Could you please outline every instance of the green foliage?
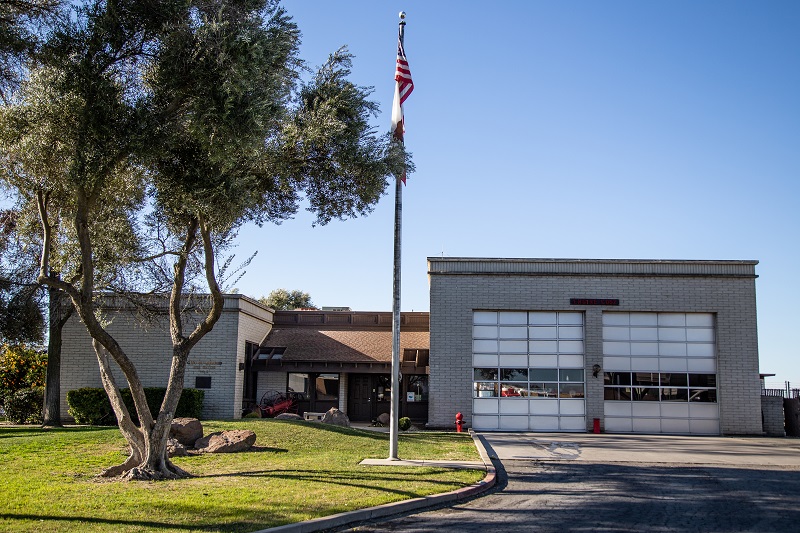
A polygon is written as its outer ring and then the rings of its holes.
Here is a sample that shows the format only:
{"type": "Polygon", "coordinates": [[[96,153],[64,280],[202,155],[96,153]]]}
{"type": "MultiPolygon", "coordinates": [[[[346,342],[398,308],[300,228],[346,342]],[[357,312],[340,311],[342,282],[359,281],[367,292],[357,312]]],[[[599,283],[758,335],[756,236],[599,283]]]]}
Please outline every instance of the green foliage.
{"type": "Polygon", "coordinates": [[[255,410],[244,415],[243,418],[261,418],[261,414],[255,410]]]}
{"type": "Polygon", "coordinates": [[[290,291],[281,288],[271,291],[268,296],[259,298],[260,302],[276,310],[292,310],[302,308],[315,308],[309,293],[303,292],[299,290],[294,290],[290,291]]]}
{"type": "Polygon", "coordinates": [[[25,218],[19,209],[0,209],[0,342],[20,344],[20,343],[39,342],[43,339],[44,319],[43,314],[39,306],[41,293],[36,282],[36,276],[38,269],[38,251],[35,246],[28,247],[28,243],[21,238],[20,231],[24,226],[25,218]]]}
{"type": "Polygon", "coordinates": [[[368,99],[372,89],[357,86],[348,80],[353,57],[344,47],[331,55],[309,83],[302,85],[299,92],[299,106],[292,110],[291,119],[284,123],[282,139],[283,159],[279,167],[295,189],[302,192],[310,205],[307,210],[317,215],[316,223],[323,225],[334,219],[344,219],[369,214],[386,189],[388,176],[400,174],[405,166],[407,172],[413,172],[414,167],[400,143],[392,143],[389,133],[379,137],[369,123],[378,110],[377,104],[368,99]]]}
{"type": "Polygon", "coordinates": [[[110,403],[104,389],[100,388],[87,388],[69,390],[66,397],[68,408],[68,412],[75,420],[77,424],[100,425],[116,425],[116,419],[113,414],[110,403]]]}
{"type": "Polygon", "coordinates": [[[149,119],[153,121],[145,147],[146,163],[152,169],[158,205],[173,222],[190,213],[201,213],[217,231],[232,227],[250,219],[282,220],[286,217],[285,200],[296,200],[295,193],[276,180],[265,150],[266,141],[276,135],[286,115],[300,64],[298,59],[299,31],[275,1],[255,1],[243,3],[227,2],[196,5],[200,15],[176,19],[161,39],[160,51],[145,82],[153,97],[148,102],[149,119]]]}
{"type": "Polygon", "coordinates": [[[3,345],[0,349],[0,404],[7,397],[19,390],[45,386],[45,382],[47,362],[47,355],[24,345],[3,345]]]}
{"type": "Polygon", "coordinates": [[[23,1],[3,0],[0,3],[0,95],[7,89],[14,86],[20,73],[24,70],[23,66],[34,50],[40,37],[36,27],[39,23],[59,5],[59,0],[27,0],[23,1]]]}
{"type": "Polygon", "coordinates": [[[7,291],[0,287],[0,338],[8,342],[37,342],[43,340],[44,318],[36,297],[38,287],[34,286],[12,287],[7,291]]]}
{"type": "Polygon", "coordinates": [[[403,417],[399,419],[398,423],[399,425],[399,429],[403,431],[406,431],[411,428],[412,423],[411,422],[410,418],[407,417],[403,417]]]}
{"type": "MultiPolygon", "coordinates": [[[[107,395],[103,388],[82,388],[68,391],[67,395],[68,411],[78,424],[101,425],[116,425],[117,421],[107,395]]],[[[184,388],[176,408],[175,417],[181,417],[200,418],[204,399],[204,390],[184,388]]],[[[151,414],[157,414],[166,393],[166,388],[152,387],[145,387],[144,391],[151,414]]],[[[138,424],[134,403],[129,389],[121,389],[122,398],[134,422],[138,424]]]]}
{"type": "Polygon", "coordinates": [[[42,387],[35,387],[37,388],[22,389],[15,391],[6,397],[4,403],[4,408],[7,418],[12,422],[16,424],[22,424],[29,423],[36,424],[42,422],[42,415],[44,396],[44,391],[42,387]]]}
{"type": "MultiPolygon", "coordinates": [[[[176,417],[201,418],[205,392],[203,390],[191,388],[184,388],[176,408],[176,417]]],[[[151,407],[151,412],[158,413],[158,407],[154,411],[151,407]]],[[[158,405],[160,406],[160,400],[158,405]]]]}

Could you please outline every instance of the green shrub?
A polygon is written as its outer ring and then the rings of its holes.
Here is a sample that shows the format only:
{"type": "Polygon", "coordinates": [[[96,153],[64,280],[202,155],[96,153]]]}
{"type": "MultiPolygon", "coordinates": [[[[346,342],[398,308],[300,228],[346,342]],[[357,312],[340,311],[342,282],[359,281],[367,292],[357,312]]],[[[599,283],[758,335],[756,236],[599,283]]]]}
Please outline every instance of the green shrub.
{"type": "MultiPolygon", "coordinates": [[[[176,407],[175,418],[181,417],[196,418],[200,418],[202,412],[202,408],[204,397],[204,391],[199,389],[185,388],[182,392],[181,396],[176,407]]],[[[158,387],[145,387],[144,391],[147,403],[152,415],[159,412],[164,397],[166,393],[166,388],[158,387]]],[[[129,389],[122,389],[121,393],[123,400],[131,415],[134,423],[138,425],[138,417],[135,411],[135,407],[132,396],[129,389]]]]}
{"type": "Polygon", "coordinates": [[[201,389],[189,388],[184,388],[176,408],[176,417],[201,418],[205,392],[201,389]]]}
{"type": "Polygon", "coordinates": [[[4,398],[9,397],[18,390],[44,387],[46,375],[47,355],[24,345],[3,345],[0,349],[0,403],[4,402],[4,398]]]}
{"type": "Polygon", "coordinates": [[[255,411],[251,411],[243,416],[243,418],[261,418],[261,416],[259,412],[255,411]]]}
{"type": "Polygon", "coordinates": [[[406,417],[403,417],[398,420],[399,429],[403,431],[410,429],[412,424],[410,418],[406,417]]]}
{"type": "Polygon", "coordinates": [[[12,393],[5,398],[4,407],[7,418],[13,423],[18,424],[33,423],[31,424],[41,423],[43,419],[42,414],[43,409],[44,391],[40,386],[35,388],[18,390],[12,393]]]}
{"type": "MultiPolygon", "coordinates": [[[[101,388],[84,388],[69,391],[67,395],[67,402],[69,406],[69,413],[79,424],[102,425],[116,425],[117,421],[105,390],[101,388]]],[[[174,417],[200,418],[204,397],[204,391],[190,388],[186,388],[182,392],[174,417]]],[[[145,387],[144,392],[151,414],[158,413],[167,388],[151,387],[145,387]]],[[[127,408],[135,424],[139,423],[130,389],[121,389],[120,393],[127,408]]]]}
{"type": "Polygon", "coordinates": [[[100,425],[116,425],[116,418],[113,413],[108,397],[103,388],[93,388],[87,387],[68,391],[66,398],[69,407],[68,412],[75,420],[77,424],[100,425]]]}

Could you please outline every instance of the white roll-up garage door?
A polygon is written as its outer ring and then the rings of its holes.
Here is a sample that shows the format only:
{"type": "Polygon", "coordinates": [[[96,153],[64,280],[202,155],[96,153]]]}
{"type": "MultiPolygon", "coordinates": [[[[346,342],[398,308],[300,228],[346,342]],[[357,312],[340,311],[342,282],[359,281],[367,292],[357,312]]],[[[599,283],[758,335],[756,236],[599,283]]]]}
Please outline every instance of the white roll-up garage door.
{"type": "Polygon", "coordinates": [[[577,312],[475,311],[473,315],[473,428],[484,430],[585,431],[584,314],[577,312]]]}
{"type": "Polygon", "coordinates": [[[636,313],[604,312],[603,317],[603,353],[605,430],[609,432],[694,434],[719,434],[720,430],[717,397],[717,386],[714,315],[709,313],[636,313]]]}

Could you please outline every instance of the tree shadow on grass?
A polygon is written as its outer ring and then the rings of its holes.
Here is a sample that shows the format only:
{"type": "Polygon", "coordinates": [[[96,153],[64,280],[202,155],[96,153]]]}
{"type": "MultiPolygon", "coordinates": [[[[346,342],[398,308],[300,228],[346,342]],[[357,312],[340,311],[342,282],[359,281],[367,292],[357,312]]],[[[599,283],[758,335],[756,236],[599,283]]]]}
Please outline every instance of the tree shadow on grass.
{"type": "MultiPolygon", "coordinates": [[[[61,516],[34,514],[24,514],[0,513],[0,520],[28,520],[36,522],[59,522],[89,524],[125,525],[141,527],[168,529],[180,529],[190,531],[196,531],[199,527],[195,524],[179,524],[172,522],[163,522],[140,520],[109,519],[94,517],[72,516],[61,516]]],[[[73,526],[79,529],[80,526],[73,526]]]]}
{"type": "Polygon", "coordinates": [[[279,448],[264,446],[253,445],[251,448],[243,452],[236,452],[239,453],[288,453],[290,450],[283,448],[279,448]]]}
{"type": "Polygon", "coordinates": [[[267,419],[274,423],[287,424],[306,427],[310,429],[329,432],[351,436],[355,436],[373,439],[374,440],[388,440],[389,435],[385,433],[350,427],[346,427],[314,421],[286,420],[281,420],[267,419]]]}
{"type": "Polygon", "coordinates": [[[448,481],[432,480],[428,476],[449,472],[448,469],[425,468],[414,471],[399,472],[396,466],[384,471],[377,471],[371,468],[357,471],[345,470],[270,470],[248,471],[214,474],[198,475],[193,478],[218,478],[229,477],[276,479],[282,479],[312,483],[320,483],[380,491],[407,497],[419,497],[418,492],[411,490],[404,490],[394,487],[403,487],[411,483],[419,483],[422,479],[427,485],[452,487],[461,484],[457,481],[448,481]],[[380,486],[379,483],[387,483],[393,486],[380,486]]]}
{"type": "Polygon", "coordinates": [[[39,426],[8,426],[0,425],[0,438],[5,438],[29,436],[35,437],[50,433],[72,433],[70,434],[104,431],[117,428],[98,426],[60,427],[62,428],[47,427],[43,428],[39,426]]]}

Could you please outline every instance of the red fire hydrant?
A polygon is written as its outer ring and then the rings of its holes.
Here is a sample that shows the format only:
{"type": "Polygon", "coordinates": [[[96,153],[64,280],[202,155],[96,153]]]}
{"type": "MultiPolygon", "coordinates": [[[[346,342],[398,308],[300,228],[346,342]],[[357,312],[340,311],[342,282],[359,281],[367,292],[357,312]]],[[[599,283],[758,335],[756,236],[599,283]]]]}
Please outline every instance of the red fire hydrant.
{"type": "Polygon", "coordinates": [[[455,422],[456,426],[456,431],[460,433],[463,429],[463,416],[461,412],[456,413],[456,418],[455,422]]]}

